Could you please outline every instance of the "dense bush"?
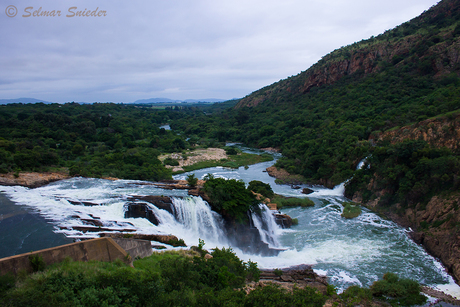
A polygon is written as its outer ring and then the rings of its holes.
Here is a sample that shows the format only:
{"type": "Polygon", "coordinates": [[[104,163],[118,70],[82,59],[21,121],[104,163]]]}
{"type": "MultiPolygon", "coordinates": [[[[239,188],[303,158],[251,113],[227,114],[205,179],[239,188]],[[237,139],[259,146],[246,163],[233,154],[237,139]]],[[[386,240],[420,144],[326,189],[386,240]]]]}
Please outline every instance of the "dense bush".
{"type": "Polygon", "coordinates": [[[374,297],[385,298],[394,306],[398,306],[401,305],[406,306],[417,305],[421,305],[425,303],[428,298],[420,293],[421,289],[419,284],[416,281],[408,279],[400,279],[396,274],[392,273],[387,273],[383,276],[383,280],[381,280],[374,282],[370,289],[374,297]]]}
{"type": "MultiPolygon", "coordinates": [[[[420,292],[420,286],[417,282],[406,279],[400,279],[395,274],[387,273],[382,280],[374,282],[370,289],[353,286],[346,290],[338,297],[333,286],[327,286],[327,294],[322,294],[315,289],[307,287],[303,289],[295,288],[291,292],[276,285],[259,286],[247,293],[242,287],[249,281],[258,281],[260,273],[255,262],[244,262],[237,257],[231,248],[213,249],[211,253],[212,258],[205,259],[204,241],[200,240],[198,247],[193,248],[204,252],[198,253],[191,251],[173,251],[157,253],[134,262],[133,268],[120,261],[108,262],[74,262],[69,260],[50,266],[44,271],[25,276],[21,274],[17,277],[10,275],[0,276],[0,306],[7,306],[149,306],[323,306],[327,299],[333,299],[334,305],[355,306],[372,306],[376,299],[397,306],[407,306],[424,303],[426,299],[420,292]]],[[[281,273],[281,269],[274,272],[281,273]]]]}
{"type": "Polygon", "coordinates": [[[136,261],[134,268],[127,266],[119,260],[112,263],[98,262],[77,262],[67,261],[54,266],[43,272],[30,275],[24,280],[15,284],[15,277],[10,275],[0,276],[0,305],[5,306],[160,306],[199,306],[212,297],[216,304],[224,302],[215,299],[229,299],[237,301],[246,299],[243,293],[233,289],[241,288],[246,280],[257,280],[259,272],[255,263],[241,261],[230,248],[213,249],[212,254],[213,258],[207,260],[202,257],[191,257],[184,254],[169,252],[158,254],[136,261]]]}
{"type": "Polygon", "coordinates": [[[408,140],[395,144],[381,144],[373,149],[364,167],[356,172],[354,176],[346,185],[346,196],[351,198],[354,193],[358,191],[362,192],[364,201],[371,200],[372,192],[367,189],[370,178],[374,177],[376,189],[386,189],[388,196],[381,201],[381,205],[388,205],[398,202],[404,207],[417,202],[427,203],[431,196],[441,191],[456,190],[460,184],[458,179],[460,175],[460,158],[449,150],[433,148],[423,141],[408,140]]]}
{"type": "Polygon", "coordinates": [[[220,213],[225,217],[229,217],[241,221],[248,219],[247,211],[256,206],[259,202],[254,194],[250,190],[246,188],[244,181],[232,179],[214,178],[211,176],[207,176],[203,189],[210,199],[210,204],[213,209],[214,210],[220,213]]]}

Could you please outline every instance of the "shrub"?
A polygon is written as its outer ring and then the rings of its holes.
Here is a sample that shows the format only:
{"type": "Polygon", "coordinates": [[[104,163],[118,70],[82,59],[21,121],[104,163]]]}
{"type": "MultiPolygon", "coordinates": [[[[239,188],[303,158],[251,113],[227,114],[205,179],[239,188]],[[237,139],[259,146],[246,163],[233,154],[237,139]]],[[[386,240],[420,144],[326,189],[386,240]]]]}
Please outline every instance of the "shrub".
{"type": "Polygon", "coordinates": [[[175,166],[179,166],[179,162],[175,159],[173,159],[169,157],[168,157],[162,162],[166,165],[175,166]]]}
{"type": "Polygon", "coordinates": [[[237,155],[238,153],[238,152],[235,148],[231,147],[227,147],[229,148],[225,148],[225,151],[227,155],[237,155]]]}
{"type": "Polygon", "coordinates": [[[362,288],[356,285],[352,286],[351,286],[345,290],[341,295],[340,293],[340,297],[344,302],[346,306],[354,306],[358,305],[363,306],[369,306],[373,299],[372,293],[370,289],[364,288],[362,288]]]}
{"type": "Polygon", "coordinates": [[[383,280],[376,281],[370,288],[370,290],[375,297],[384,298],[390,302],[393,306],[395,304],[407,306],[416,305],[421,305],[426,302],[427,299],[424,295],[420,294],[421,289],[419,284],[416,281],[408,279],[400,279],[396,274],[392,273],[387,273],[383,276],[383,280]]]}
{"type": "Polygon", "coordinates": [[[204,192],[208,195],[212,209],[227,216],[235,219],[239,221],[242,221],[248,218],[246,213],[250,208],[257,206],[258,202],[254,194],[245,187],[244,181],[232,179],[226,180],[222,178],[212,178],[212,176],[205,176],[206,181],[203,187],[204,192]]]}
{"type": "Polygon", "coordinates": [[[344,202],[344,207],[343,211],[341,215],[346,218],[349,219],[351,219],[357,217],[361,214],[362,211],[360,206],[359,205],[348,202],[346,202],[345,204],[344,202]]]}
{"type": "Polygon", "coordinates": [[[42,256],[38,255],[30,255],[29,257],[29,261],[31,265],[33,272],[43,271],[45,269],[46,265],[46,264],[44,261],[42,256]]]}
{"type": "Polygon", "coordinates": [[[199,178],[196,178],[194,173],[192,174],[187,175],[187,182],[190,187],[195,187],[197,185],[198,179],[199,178]]]}

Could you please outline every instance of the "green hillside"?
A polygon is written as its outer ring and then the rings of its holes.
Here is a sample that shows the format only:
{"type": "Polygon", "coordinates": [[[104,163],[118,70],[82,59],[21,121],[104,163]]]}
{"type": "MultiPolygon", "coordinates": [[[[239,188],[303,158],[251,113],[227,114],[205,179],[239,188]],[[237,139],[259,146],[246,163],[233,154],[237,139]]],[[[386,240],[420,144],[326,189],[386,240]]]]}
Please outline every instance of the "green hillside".
{"type": "Polygon", "coordinates": [[[265,87],[243,98],[234,109],[217,116],[202,116],[174,123],[173,127],[182,130],[189,135],[209,135],[220,140],[239,141],[251,146],[280,148],[284,157],[276,164],[291,173],[303,175],[308,182],[333,186],[351,177],[360,161],[372,152],[375,138],[383,131],[423,120],[459,109],[460,105],[459,53],[460,49],[460,1],[442,1],[436,6],[414,19],[380,35],[333,51],[307,70],[297,75],[265,87]]]}

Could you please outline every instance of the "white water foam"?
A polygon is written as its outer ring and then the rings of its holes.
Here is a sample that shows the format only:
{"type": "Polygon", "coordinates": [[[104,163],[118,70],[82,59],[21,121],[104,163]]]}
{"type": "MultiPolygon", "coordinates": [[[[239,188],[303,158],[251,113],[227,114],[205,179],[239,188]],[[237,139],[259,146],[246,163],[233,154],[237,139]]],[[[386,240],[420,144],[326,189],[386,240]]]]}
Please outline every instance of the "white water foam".
{"type": "Polygon", "coordinates": [[[345,183],[347,182],[343,182],[332,189],[322,188],[308,195],[308,197],[322,198],[327,197],[341,197],[344,195],[345,189],[345,183]]]}

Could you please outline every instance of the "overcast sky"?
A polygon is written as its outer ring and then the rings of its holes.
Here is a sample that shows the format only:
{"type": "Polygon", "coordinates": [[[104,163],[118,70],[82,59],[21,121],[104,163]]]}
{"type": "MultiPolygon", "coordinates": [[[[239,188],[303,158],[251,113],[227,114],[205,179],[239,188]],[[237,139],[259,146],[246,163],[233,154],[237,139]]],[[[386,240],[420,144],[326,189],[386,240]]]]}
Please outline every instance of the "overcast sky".
{"type": "Polygon", "coordinates": [[[307,69],[326,54],[338,48],[383,32],[417,16],[438,2],[434,0],[218,0],[211,1],[197,0],[124,0],[61,0],[57,1],[39,0],[0,0],[0,99],[31,97],[54,102],[80,101],[85,102],[132,102],[138,99],[161,97],[173,99],[240,98],[262,87],[307,69]],[[61,11],[61,16],[32,16],[40,11],[61,11]],[[67,17],[86,10],[102,16],[67,17]]]}

